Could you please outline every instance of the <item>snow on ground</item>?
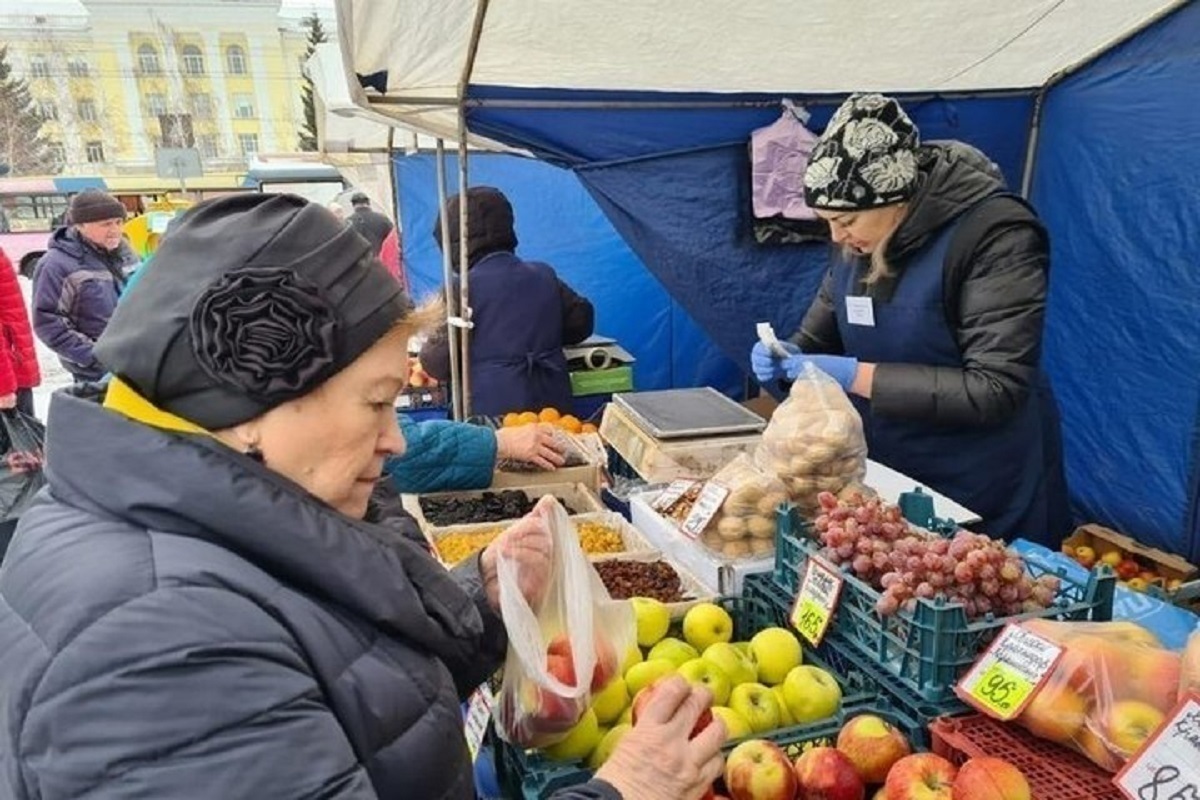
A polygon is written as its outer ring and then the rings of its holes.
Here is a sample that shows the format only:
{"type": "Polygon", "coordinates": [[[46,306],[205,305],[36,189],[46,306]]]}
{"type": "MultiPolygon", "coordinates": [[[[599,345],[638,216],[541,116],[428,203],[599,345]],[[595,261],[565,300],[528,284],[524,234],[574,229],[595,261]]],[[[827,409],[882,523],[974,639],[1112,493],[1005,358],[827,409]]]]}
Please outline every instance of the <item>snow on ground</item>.
{"type": "MultiPolygon", "coordinates": [[[[51,394],[58,389],[71,385],[72,379],[70,375],[62,366],[53,352],[34,336],[42,383],[34,389],[34,395],[36,414],[41,420],[46,421],[51,394]]],[[[32,309],[32,282],[23,277],[17,276],[25,301],[27,310],[32,309]]]]}

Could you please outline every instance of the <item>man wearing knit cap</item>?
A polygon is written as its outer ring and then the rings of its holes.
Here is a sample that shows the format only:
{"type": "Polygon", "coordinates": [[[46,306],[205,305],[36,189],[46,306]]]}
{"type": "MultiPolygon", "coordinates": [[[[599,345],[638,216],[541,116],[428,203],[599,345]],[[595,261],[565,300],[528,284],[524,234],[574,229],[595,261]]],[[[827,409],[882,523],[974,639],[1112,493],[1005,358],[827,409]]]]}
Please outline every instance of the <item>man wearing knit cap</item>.
{"type": "Polygon", "coordinates": [[[93,346],[107,325],[130,271],[138,265],[136,255],[123,239],[122,230],[126,212],[124,207],[117,199],[100,190],[85,190],[72,199],[68,214],[69,225],[58,229],[50,238],[47,251],[38,264],[34,278],[33,324],[37,336],[56,353],[64,366],[78,382],[99,380],[106,372],[93,355],[93,346]]]}

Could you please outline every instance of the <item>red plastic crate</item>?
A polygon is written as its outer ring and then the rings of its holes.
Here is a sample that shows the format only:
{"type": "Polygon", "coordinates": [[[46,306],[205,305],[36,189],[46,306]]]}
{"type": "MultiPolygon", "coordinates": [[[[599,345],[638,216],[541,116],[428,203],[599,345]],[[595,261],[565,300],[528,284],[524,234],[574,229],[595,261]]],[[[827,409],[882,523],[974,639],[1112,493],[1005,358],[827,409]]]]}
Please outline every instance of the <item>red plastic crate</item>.
{"type": "Polygon", "coordinates": [[[1029,782],[1034,800],[1121,800],[1122,796],[1112,782],[1112,776],[1079,754],[1060,745],[1037,737],[1015,724],[1001,722],[980,714],[938,719],[931,724],[930,731],[933,751],[959,766],[972,757],[987,756],[1005,759],[1021,770],[1029,782]]]}

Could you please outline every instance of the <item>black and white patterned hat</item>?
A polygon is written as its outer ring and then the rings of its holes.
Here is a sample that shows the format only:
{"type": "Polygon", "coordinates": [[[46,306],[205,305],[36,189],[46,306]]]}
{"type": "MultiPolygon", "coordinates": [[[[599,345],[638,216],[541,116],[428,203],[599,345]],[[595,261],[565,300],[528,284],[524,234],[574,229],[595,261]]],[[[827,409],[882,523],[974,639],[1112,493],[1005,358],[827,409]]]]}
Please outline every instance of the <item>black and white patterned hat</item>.
{"type": "Polygon", "coordinates": [[[919,131],[895,99],[876,94],[854,94],[837,110],[812,151],[804,178],[806,204],[811,208],[830,210],[860,210],[895,204],[911,198],[916,191],[918,171],[915,152],[920,142],[919,131]]]}

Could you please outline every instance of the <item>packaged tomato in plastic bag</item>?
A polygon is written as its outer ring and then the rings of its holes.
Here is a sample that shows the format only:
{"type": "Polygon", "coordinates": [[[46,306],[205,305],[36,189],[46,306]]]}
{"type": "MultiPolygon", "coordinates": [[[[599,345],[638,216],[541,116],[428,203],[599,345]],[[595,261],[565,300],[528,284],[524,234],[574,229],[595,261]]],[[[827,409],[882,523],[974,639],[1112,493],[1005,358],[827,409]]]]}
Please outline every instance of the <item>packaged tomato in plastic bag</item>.
{"type": "Polygon", "coordinates": [[[867,451],[861,417],[837,382],[810,363],[806,361],[804,370],[792,385],[788,397],[774,412],[755,453],[755,464],[782,480],[792,501],[807,515],[818,509],[817,495],[826,491],[837,494],[849,484],[861,481],[865,474],[867,451]]]}
{"type": "Polygon", "coordinates": [[[1065,651],[1045,684],[1038,690],[1016,721],[1038,736],[1073,748],[1107,771],[1116,772],[1162,724],[1176,705],[1181,683],[1181,655],[1163,647],[1155,635],[1136,623],[1125,621],[1099,622],[1062,622],[1033,619],[1021,623],[1023,627],[1062,646],[1065,651]]]}
{"type": "Polygon", "coordinates": [[[614,601],[584,554],[574,525],[559,502],[542,500],[552,506],[546,519],[552,543],[550,580],[537,607],[531,607],[521,591],[520,563],[498,555],[497,566],[501,612],[510,641],[496,711],[497,729],[506,740],[522,747],[545,747],[562,740],[590,706],[592,695],[618,676],[622,660],[636,641],[635,619],[630,601],[614,601]]]}

